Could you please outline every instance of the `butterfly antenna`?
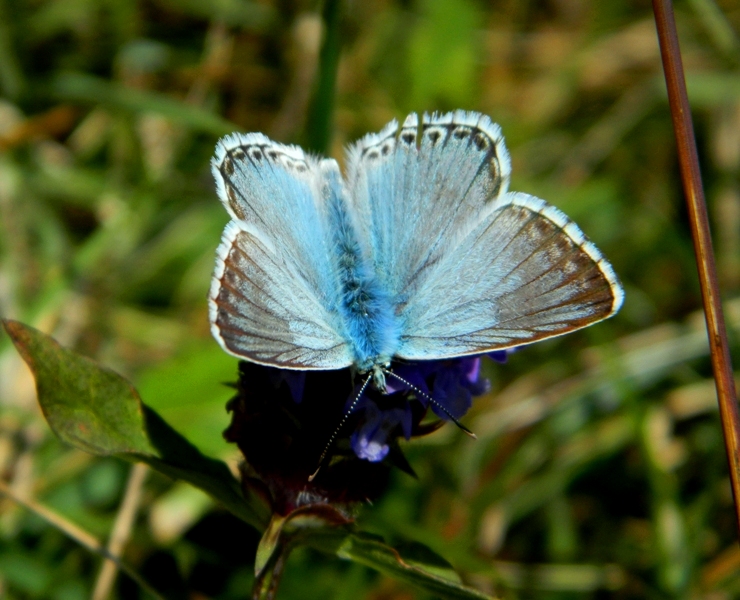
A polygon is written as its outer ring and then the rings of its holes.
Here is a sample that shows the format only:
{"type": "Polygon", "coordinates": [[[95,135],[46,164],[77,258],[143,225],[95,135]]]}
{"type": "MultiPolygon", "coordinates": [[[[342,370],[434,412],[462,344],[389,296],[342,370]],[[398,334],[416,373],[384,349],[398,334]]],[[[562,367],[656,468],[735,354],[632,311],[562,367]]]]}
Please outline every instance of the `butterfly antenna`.
{"type": "Polygon", "coordinates": [[[400,376],[389,370],[383,369],[384,373],[393,377],[403,383],[416,393],[426,399],[440,410],[461,430],[474,439],[478,439],[476,435],[456,418],[442,405],[429,395],[411,383],[400,376]]]}
{"type": "Polygon", "coordinates": [[[320,456],[316,470],[308,479],[309,482],[313,481],[317,475],[330,448],[352,412],[355,408],[360,398],[371,380],[372,374],[370,374],[365,380],[360,389],[347,410],[345,412],[340,422],[330,437],[320,456]]]}

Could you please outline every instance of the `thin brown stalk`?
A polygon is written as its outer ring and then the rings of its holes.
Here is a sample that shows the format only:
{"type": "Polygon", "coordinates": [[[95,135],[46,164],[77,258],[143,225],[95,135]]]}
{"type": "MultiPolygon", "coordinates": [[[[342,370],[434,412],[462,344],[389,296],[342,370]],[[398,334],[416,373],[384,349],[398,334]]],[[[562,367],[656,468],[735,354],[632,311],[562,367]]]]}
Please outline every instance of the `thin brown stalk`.
{"type": "Polygon", "coordinates": [[[46,506],[27,496],[17,493],[4,481],[0,479],[0,495],[4,495],[38,516],[57,529],[65,534],[90,551],[103,557],[115,563],[118,568],[130,577],[147,593],[156,600],[165,600],[162,596],[140,577],[136,571],[118,558],[110,553],[106,547],[92,535],[80,527],[46,506]]]}
{"type": "MultiPolygon", "coordinates": [[[[120,559],[131,532],[139,507],[143,485],[149,469],[147,465],[140,463],[136,463],[131,468],[125,493],[115,521],[113,527],[108,545],[108,551],[110,555],[120,559]]],[[[111,560],[105,560],[102,566],[96,582],[92,596],[92,600],[106,600],[110,595],[118,570],[117,563],[111,560]]]]}
{"type": "Polygon", "coordinates": [[[740,423],[731,362],[723,313],[717,280],[713,250],[693,128],[672,4],[670,0],[653,0],[653,5],[677,146],[682,179],[687,205],[702,294],[710,348],[724,438],[729,462],[730,475],[739,529],[740,523],[740,423]]]}

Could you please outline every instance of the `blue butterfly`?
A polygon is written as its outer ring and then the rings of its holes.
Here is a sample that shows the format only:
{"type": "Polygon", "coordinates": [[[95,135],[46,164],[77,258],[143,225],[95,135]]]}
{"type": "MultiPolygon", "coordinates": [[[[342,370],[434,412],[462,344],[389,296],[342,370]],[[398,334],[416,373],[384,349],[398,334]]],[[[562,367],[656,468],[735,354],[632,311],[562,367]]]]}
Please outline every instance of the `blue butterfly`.
{"type": "Polygon", "coordinates": [[[212,334],[227,352],[256,363],[290,369],[313,370],[339,369],[353,365],[361,372],[371,372],[377,389],[384,390],[384,373],[392,359],[419,360],[443,359],[500,350],[567,333],[609,317],[618,311],[625,295],[612,267],[569,217],[537,197],[508,191],[511,166],[500,128],[485,115],[460,111],[440,115],[408,116],[401,127],[393,120],[380,133],[367,135],[348,149],[344,179],[335,160],[310,156],[298,147],[279,144],[259,133],[229,135],[220,140],[211,164],[219,196],[231,217],[217,251],[216,266],[208,299],[212,334]]]}

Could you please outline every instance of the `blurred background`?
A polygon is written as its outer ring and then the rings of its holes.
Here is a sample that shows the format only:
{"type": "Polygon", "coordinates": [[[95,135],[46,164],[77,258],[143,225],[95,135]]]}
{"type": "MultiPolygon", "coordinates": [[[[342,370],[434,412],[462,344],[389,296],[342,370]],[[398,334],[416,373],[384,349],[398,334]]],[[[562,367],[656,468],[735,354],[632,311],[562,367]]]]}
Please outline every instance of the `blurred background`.
{"type": "MultiPolygon", "coordinates": [[[[521,350],[504,365],[485,365],[493,386],[464,420],[479,437],[475,443],[450,425],[405,447],[418,479],[396,472],[386,497],[361,511],[360,525],[393,541],[420,540],[450,560],[470,584],[505,598],[698,598],[720,600],[740,597],[740,552],[697,282],[650,2],[590,2],[586,0],[330,0],[326,3],[290,0],[0,0],[0,315],[24,321],[132,379],[145,401],[202,450],[237,466],[237,451],[222,439],[230,390],[221,383],[236,380],[236,363],[209,336],[206,300],[216,248],[228,215],[217,200],[208,164],[218,137],[233,130],[260,131],[281,142],[299,143],[341,159],[345,144],[407,113],[461,108],[485,112],[502,126],[514,162],[511,188],[543,197],[570,215],[612,262],[626,289],[626,303],[617,317],[584,331],[521,350]]],[[[131,466],[114,459],[97,459],[57,442],[42,419],[29,372],[4,334],[0,339],[0,478],[105,542],[114,528],[126,488],[136,514],[123,555],[153,586],[174,598],[234,599],[248,597],[258,534],[190,487],[150,472],[130,478],[131,466]]],[[[676,9],[735,364],[739,363],[740,304],[740,4],[735,0],[678,0],[676,9]]],[[[0,598],[89,599],[100,582],[101,560],[38,517],[0,496],[0,598]]],[[[278,598],[408,599],[428,596],[363,567],[303,549],[291,555],[278,598]]],[[[112,598],[145,597],[133,581],[120,576],[109,593],[112,598]]]]}

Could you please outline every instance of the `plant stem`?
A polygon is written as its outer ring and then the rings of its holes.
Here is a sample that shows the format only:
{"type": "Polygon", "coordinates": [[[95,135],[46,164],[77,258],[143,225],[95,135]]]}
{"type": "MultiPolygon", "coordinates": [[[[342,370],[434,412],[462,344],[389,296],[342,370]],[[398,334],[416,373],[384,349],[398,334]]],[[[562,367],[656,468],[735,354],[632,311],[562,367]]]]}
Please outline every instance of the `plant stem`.
{"type": "Polygon", "coordinates": [[[693,128],[672,4],[670,0],[653,0],[653,5],[676,140],[683,184],[687,205],[702,294],[714,375],[729,467],[737,519],[740,526],[740,422],[726,330],[717,279],[713,250],[693,128]]]}
{"type": "Polygon", "coordinates": [[[324,38],[320,54],[318,79],[314,97],[310,107],[306,129],[306,145],[309,149],[326,155],[330,140],[331,123],[333,114],[336,79],[339,62],[341,41],[339,28],[341,12],[341,0],[325,0],[322,16],[324,28],[324,38]]]}
{"type": "Polygon", "coordinates": [[[277,591],[291,547],[288,543],[281,543],[274,552],[270,560],[255,581],[252,590],[252,600],[272,600],[276,597],[277,591]]]}

